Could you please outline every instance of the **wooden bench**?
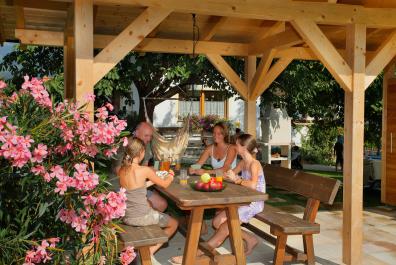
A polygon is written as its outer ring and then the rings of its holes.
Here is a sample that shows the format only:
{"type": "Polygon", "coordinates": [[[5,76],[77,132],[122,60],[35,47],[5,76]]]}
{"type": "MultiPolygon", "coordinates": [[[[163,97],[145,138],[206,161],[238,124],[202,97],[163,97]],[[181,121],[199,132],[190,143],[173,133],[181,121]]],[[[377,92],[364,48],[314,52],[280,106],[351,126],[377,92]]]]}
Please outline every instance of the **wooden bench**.
{"type": "Polygon", "coordinates": [[[291,214],[266,204],[263,211],[255,216],[255,218],[269,225],[272,236],[250,224],[245,225],[247,228],[275,245],[275,250],[273,262],[276,265],[282,264],[286,261],[304,261],[309,264],[315,264],[315,260],[313,242],[313,234],[320,233],[320,225],[315,222],[316,215],[321,202],[332,205],[341,182],[337,180],[306,173],[302,171],[292,170],[285,168],[267,165],[263,167],[266,183],[267,185],[301,195],[307,198],[304,214],[302,219],[291,214]],[[302,235],[304,248],[304,252],[294,249],[286,244],[288,235],[302,235]]]}
{"type": "Polygon", "coordinates": [[[158,244],[167,242],[168,238],[164,231],[157,225],[145,226],[141,227],[137,227],[125,225],[119,225],[125,232],[121,233],[120,236],[122,247],[121,249],[128,246],[132,246],[137,249],[140,255],[141,263],[143,265],[152,265],[151,258],[149,247],[158,244]]]}

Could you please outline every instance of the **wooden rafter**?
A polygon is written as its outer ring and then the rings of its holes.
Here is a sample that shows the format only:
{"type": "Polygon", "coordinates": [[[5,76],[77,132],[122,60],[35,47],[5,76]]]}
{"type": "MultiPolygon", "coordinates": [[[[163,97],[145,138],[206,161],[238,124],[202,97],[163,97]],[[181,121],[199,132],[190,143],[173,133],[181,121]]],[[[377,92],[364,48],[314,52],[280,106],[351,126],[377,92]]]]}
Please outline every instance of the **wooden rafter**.
{"type": "Polygon", "coordinates": [[[247,86],[244,81],[242,81],[240,77],[237,74],[231,67],[223,58],[223,57],[217,54],[206,54],[206,55],[208,59],[213,65],[223,76],[231,85],[241,96],[243,98],[246,100],[248,99],[248,90],[247,86]]]}
{"type": "Polygon", "coordinates": [[[211,39],[222,25],[227,21],[227,17],[212,16],[210,20],[211,25],[206,28],[204,28],[200,34],[201,34],[200,39],[203,40],[207,41],[211,39]]]}
{"type": "Polygon", "coordinates": [[[260,88],[264,81],[266,77],[266,75],[270,67],[274,57],[275,51],[274,49],[268,49],[263,55],[259,64],[254,74],[253,78],[249,87],[249,99],[256,99],[255,95],[257,95],[260,88]]]}
{"type": "Polygon", "coordinates": [[[262,83],[258,87],[251,96],[251,99],[255,99],[265,92],[265,91],[271,84],[286,68],[293,60],[293,57],[281,57],[269,70],[265,76],[262,83]]]}
{"type": "Polygon", "coordinates": [[[36,1],[28,0],[18,0],[19,4],[26,8],[40,9],[45,10],[57,10],[66,11],[70,5],[70,3],[59,2],[44,0],[38,0],[40,1],[34,0],[36,1]]]}
{"type": "Polygon", "coordinates": [[[282,48],[289,47],[300,44],[304,42],[301,38],[294,30],[291,29],[284,32],[279,33],[268,37],[252,43],[249,46],[249,55],[256,55],[264,53],[266,53],[268,49],[277,48],[282,48]]]}
{"type": "Polygon", "coordinates": [[[365,84],[366,90],[369,86],[379,74],[388,64],[396,55],[396,29],[388,37],[377,50],[372,60],[368,64],[366,68],[366,76],[365,80],[366,80],[365,84]]]}
{"type": "Polygon", "coordinates": [[[167,8],[162,8],[150,7],[146,9],[128,26],[114,39],[94,58],[94,83],[96,83],[114,67],[126,54],[132,50],[162,21],[170,14],[172,10],[167,8]]]}
{"type": "Polygon", "coordinates": [[[329,3],[313,3],[307,4],[303,2],[282,1],[276,0],[253,0],[249,1],[241,0],[228,1],[220,0],[193,0],[185,1],[163,0],[137,0],[133,1],[127,0],[95,0],[95,4],[106,5],[112,5],[116,4],[130,6],[147,6],[169,8],[173,8],[175,12],[190,13],[244,18],[283,21],[290,21],[298,19],[309,19],[321,24],[338,25],[344,25],[352,22],[360,24],[367,24],[368,27],[379,28],[392,28],[396,27],[396,8],[369,8],[361,6],[351,5],[344,5],[329,3]]]}
{"type": "Polygon", "coordinates": [[[265,26],[261,27],[263,28],[258,31],[260,32],[256,32],[254,38],[253,36],[252,42],[261,40],[275,34],[280,33],[285,31],[285,22],[283,21],[277,21],[276,23],[269,28],[265,26]]]}
{"type": "Polygon", "coordinates": [[[351,68],[334,46],[323,33],[319,27],[312,20],[304,19],[292,20],[292,24],[301,36],[310,47],[316,55],[327,68],[340,85],[346,90],[351,90],[352,84],[352,72],[351,68]]]}

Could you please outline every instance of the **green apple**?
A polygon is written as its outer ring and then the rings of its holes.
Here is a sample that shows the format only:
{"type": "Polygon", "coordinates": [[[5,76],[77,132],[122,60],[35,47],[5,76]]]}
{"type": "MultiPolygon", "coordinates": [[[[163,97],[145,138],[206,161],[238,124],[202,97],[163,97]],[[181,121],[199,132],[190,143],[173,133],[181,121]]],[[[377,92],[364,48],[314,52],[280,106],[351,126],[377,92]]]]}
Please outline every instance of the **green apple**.
{"type": "Polygon", "coordinates": [[[208,183],[210,181],[211,177],[208,173],[203,173],[205,174],[202,174],[200,178],[203,183],[208,183]]]}

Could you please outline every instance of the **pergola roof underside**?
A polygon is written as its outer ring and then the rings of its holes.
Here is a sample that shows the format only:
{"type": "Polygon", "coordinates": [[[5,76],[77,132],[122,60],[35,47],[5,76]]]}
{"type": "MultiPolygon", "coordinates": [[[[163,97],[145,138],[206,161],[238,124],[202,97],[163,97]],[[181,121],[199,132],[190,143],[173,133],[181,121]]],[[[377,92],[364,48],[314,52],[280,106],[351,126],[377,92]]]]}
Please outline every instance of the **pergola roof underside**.
{"type": "MultiPolygon", "coordinates": [[[[66,24],[70,3],[64,2],[38,1],[40,3],[31,3],[37,1],[21,1],[24,27],[26,29],[41,30],[63,32],[66,24]]],[[[232,43],[251,43],[257,40],[257,35],[261,34],[274,25],[276,21],[228,17],[225,22],[220,25],[213,36],[210,40],[212,41],[232,43]]],[[[117,35],[143,11],[145,7],[133,6],[107,6],[96,6],[95,15],[94,30],[94,34],[117,35]]],[[[192,40],[192,21],[191,14],[172,12],[148,37],[183,40],[192,40]]],[[[0,35],[1,41],[8,40],[16,40],[15,31],[18,19],[17,8],[13,2],[1,0],[0,3],[0,35]]],[[[325,25],[321,24],[320,27],[336,48],[344,49],[346,40],[345,26],[329,25],[325,25]]],[[[367,51],[375,51],[379,46],[387,37],[392,30],[384,28],[379,29],[373,28],[369,28],[367,32],[367,51]]],[[[376,7],[396,7],[396,1],[374,0],[340,0],[334,5],[345,4],[358,4],[363,6],[376,7]]],[[[216,17],[207,15],[197,14],[197,22],[201,32],[211,27],[217,22],[216,17]]],[[[293,30],[290,24],[286,22],[286,29],[293,30]]],[[[324,1],[317,0],[319,3],[324,1]]]]}

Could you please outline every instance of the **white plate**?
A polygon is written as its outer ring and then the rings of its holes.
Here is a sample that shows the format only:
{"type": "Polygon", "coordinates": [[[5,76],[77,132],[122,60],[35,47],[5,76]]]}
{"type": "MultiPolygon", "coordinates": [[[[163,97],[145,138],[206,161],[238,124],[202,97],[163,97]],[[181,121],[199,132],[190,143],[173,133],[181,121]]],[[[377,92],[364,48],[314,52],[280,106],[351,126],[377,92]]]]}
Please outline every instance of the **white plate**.
{"type": "Polygon", "coordinates": [[[168,171],[156,171],[156,175],[162,179],[166,178],[168,174],[168,171]]]}
{"type": "Polygon", "coordinates": [[[192,164],[190,167],[195,170],[201,169],[201,165],[199,164],[192,164]]]}

